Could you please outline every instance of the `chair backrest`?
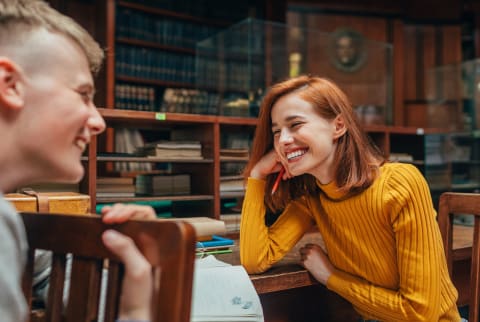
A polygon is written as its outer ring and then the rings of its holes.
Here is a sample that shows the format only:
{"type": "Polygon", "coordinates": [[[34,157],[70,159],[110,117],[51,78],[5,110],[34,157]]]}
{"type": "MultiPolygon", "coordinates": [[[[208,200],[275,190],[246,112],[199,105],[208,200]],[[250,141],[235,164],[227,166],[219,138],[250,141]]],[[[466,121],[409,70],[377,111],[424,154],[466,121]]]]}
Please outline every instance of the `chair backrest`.
{"type": "Polygon", "coordinates": [[[193,227],[186,222],[133,220],[119,225],[105,225],[98,216],[58,215],[31,213],[21,213],[25,225],[29,245],[28,262],[23,281],[23,289],[28,303],[31,302],[34,249],[52,250],[52,267],[46,312],[46,320],[50,322],[63,321],[79,321],[84,322],[97,321],[99,311],[104,312],[104,322],[115,321],[121,290],[121,279],[123,266],[118,260],[103,244],[101,237],[104,230],[113,228],[131,237],[152,266],[154,289],[152,304],[154,314],[152,321],[185,322],[190,321],[190,314],[195,252],[195,233],[193,227]],[[67,305],[63,306],[63,296],[66,262],[66,256],[69,252],[73,255],[73,259],[67,305]],[[99,307],[102,273],[108,269],[105,306],[99,307]]]}
{"type": "Polygon", "coordinates": [[[479,321],[480,307],[480,219],[480,194],[468,193],[464,193],[446,192],[441,195],[439,204],[438,221],[442,235],[450,275],[452,276],[454,265],[454,260],[458,260],[465,257],[465,251],[469,251],[468,255],[471,259],[470,272],[469,295],[468,299],[469,311],[469,322],[479,321]],[[465,214],[474,215],[473,240],[472,247],[465,248],[457,250],[453,250],[453,223],[454,215],[465,214]]]}

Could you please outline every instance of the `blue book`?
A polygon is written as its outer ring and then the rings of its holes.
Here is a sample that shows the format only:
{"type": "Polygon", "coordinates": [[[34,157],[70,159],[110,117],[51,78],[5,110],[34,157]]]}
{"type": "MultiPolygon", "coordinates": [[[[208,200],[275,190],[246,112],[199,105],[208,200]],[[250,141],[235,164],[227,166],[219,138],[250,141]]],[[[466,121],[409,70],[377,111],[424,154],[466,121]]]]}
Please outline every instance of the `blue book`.
{"type": "Polygon", "coordinates": [[[213,235],[211,240],[202,241],[198,241],[197,244],[197,248],[209,248],[216,247],[216,248],[220,247],[233,246],[235,242],[231,239],[223,237],[217,235],[213,235]]]}

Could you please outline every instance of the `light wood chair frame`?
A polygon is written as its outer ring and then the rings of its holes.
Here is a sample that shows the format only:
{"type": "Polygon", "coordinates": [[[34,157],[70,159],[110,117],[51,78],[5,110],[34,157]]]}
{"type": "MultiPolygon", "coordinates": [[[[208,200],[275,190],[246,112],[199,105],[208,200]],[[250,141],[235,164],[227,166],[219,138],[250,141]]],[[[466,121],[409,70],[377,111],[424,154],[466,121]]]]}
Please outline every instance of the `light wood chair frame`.
{"type": "Polygon", "coordinates": [[[440,198],[438,216],[438,221],[442,235],[447,261],[449,273],[453,279],[452,274],[455,260],[464,259],[466,256],[471,258],[470,275],[470,290],[468,302],[469,308],[469,322],[479,321],[480,291],[480,194],[472,193],[444,192],[440,198]],[[455,250],[453,248],[453,223],[454,217],[459,214],[468,214],[474,216],[473,239],[472,247],[455,250]]]}

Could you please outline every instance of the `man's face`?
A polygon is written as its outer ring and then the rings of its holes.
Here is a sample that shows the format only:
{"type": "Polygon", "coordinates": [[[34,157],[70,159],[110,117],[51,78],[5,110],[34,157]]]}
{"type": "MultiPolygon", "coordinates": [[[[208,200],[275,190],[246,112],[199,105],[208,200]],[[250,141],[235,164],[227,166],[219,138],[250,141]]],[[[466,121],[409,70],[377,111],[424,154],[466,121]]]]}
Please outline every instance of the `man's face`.
{"type": "Polygon", "coordinates": [[[342,36],[337,40],[336,47],[338,60],[339,60],[341,64],[345,65],[349,65],[354,64],[357,58],[357,49],[355,46],[354,41],[351,37],[347,36],[342,36]]]}
{"type": "Polygon", "coordinates": [[[24,67],[25,80],[24,97],[24,109],[20,115],[21,123],[23,127],[23,138],[19,148],[25,159],[31,160],[32,176],[37,181],[76,182],[85,174],[80,158],[91,138],[105,129],[105,123],[93,104],[94,84],[84,52],[75,42],[61,35],[44,31],[40,31],[29,39],[32,52],[28,53],[26,63],[24,67]]]}

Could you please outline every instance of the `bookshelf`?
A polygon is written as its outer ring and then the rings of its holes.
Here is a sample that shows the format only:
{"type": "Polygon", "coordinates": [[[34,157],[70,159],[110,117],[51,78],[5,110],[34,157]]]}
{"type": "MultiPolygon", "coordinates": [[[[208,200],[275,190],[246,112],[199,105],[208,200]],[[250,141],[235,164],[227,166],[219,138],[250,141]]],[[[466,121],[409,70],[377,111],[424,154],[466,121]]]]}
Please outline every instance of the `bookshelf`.
{"type": "Polygon", "coordinates": [[[453,132],[443,128],[424,128],[387,126],[385,127],[377,126],[375,127],[365,127],[366,131],[388,159],[396,159],[400,162],[410,163],[416,166],[424,175],[429,185],[435,207],[437,207],[440,194],[445,191],[480,192],[480,134],[473,132],[453,132]]]}
{"type": "Polygon", "coordinates": [[[216,115],[219,103],[218,88],[197,85],[194,78],[195,69],[196,43],[226,28],[233,23],[253,14],[260,17],[264,14],[266,4],[263,0],[254,4],[246,1],[233,4],[215,0],[197,2],[193,1],[181,2],[171,0],[159,1],[142,0],[138,1],[109,0],[97,5],[98,12],[104,13],[104,44],[107,49],[105,76],[106,96],[100,111],[107,124],[107,131],[91,143],[87,154],[84,158],[87,174],[82,183],[82,190],[92,196],[92,206],[102,203],[124,202],[157,203],[167,202],[173,216],[204,216],[219,218],[221,205],[219,190],[221,164],[228,162],[243,164],[247,161],[245,157],[227,161],[220,159],[221,132],[225,128],[240,130],[248,128],[253,132],[255,120],[237,117],[229,119],[219,119],[216,115]],[[126,176],[135,177],[139,175],[164,173],[166,169],[172,173],[187,173],[190,177],[190,193],[183,195],[144,196],[126,197],[97,197],[97,178],[103,176],[126,176]],[[174,133],[183,132],[188,139],[201,141],[203,159],[164,159],[160,157],[145,157],[137,155],[120,155],[117,150],[118,133],[124,130],[140,132],[145,141],[154,141],[158,139],[170,139],[174,133]],[[118,171],[118,164],[148,164],[149,172],[141,166],[138,170],[118,171]]]}
{"type": "MultiPolygon", "coordinates": [[[[123,202],[168,203],[172,216],[205,216],[218,219],[232,215],[232,221],[238,224],[238,212],[241,207],[244,192],[240,189],[235,191],[221,191],[222,177],[238,175],[248,159],[245,155],[222,155],[222,149],[248,149],[257,122],[255,116],[262,91],[274,81],[285,78],[289,72],[286,48],[298,48],[292,39],[276,41],[289,33],[285,25],[275,23],[266,25],[260,21],[247,21],[231,28],[226,20],[207,18],[192,8],[174,9],[171,1],[164,9],[154,5],[159,1],[123,1],[107,0],[106,5],[106,46],[109,50],[106,65],[106,100],[100,111],[108,126],[107,132],[92,141],[84,159],[87,173],[81,189],[91,195],[92,209],[99,203],[123,202]],[[173,173],[189,173],[192,191],[185,195],[142,196],[129,197],[96,197],[96,181],[98,176],[111,175],[133,176],[146,173],[162,173],[167,169],[173,173]],[[115,133],[122,128],[139,130],[147,140],[170,138],[174,132],[187,132],[187,139],[201,141],[203,160],[149,158],[135,155],[127,156],[112,155],[115,150],[115,133]],[[208,26],[207,33],[224,30],[212,38],[215,49],[235,41],[230,47],[212,53],[209,39],[200,42],[206,65],[214,68],[215,74],[195,83],[184,69],[198,73],[198,66],[192,68],[191,63],[179,64],[170,62],[171,71],[146,71],[144,63],[129,64],[124,58],[135,52],[165,55],[194,58],[199,48],[192,44],[199,36],[191,33],[193,25],[208,26]],[[182,35],[177,39],[166,39],[133,30],[130,26],[141,23],[158,28],[177,28],[173,34],[182,35]],[[151,164],[152,170],[115,173],[115,163],[130,163],[151,164]],[[249,102],[240,109],[229,109],[224,103],[229,99],[225,94],[238,91],[249,102]],[[208,101],[213,108],[192,110],[187,96],[208,101]],[[118,96],[118,85],[135,87],[129,92],[144,93],[137,98],[118,96]],[[228,71],[219,66],[241,66],[246,65],[243,75],[227,75],[228,71]],[[171,107],[162,106],[166,89],[171,90],[171,107]],[[125,20],[127,14],[136,22],[131,24],[118,23],[125,20]],[[261,40],[240,37],[243,33],[261,40]],[[128,55],[121,48],[132,48],[128,55]]],[[[430,181],[435,177],[426,155],[432,144],[430,138],[439,135],[444,139],[452,135],[443,129],[425,129],[390,126],[391,118],[391,46],[381,43],[372,43],[368,50],[372,58],[359,73],[341,73],[330,66],[316,66],[328,63],[328,59],[311,59],[302,66],[303,72],[311,71],[314,75],[319,67],[334,73],[330,77],[338,78],[354,98],[355,106],[383,106],[382,124],[365,124],[366,131],[387,157],[408,154],[412,158],[406,161],[415,164],[430,181]],[[378,95],[367,95],[368,99],[375,97],[375,101],[366,101],[363,92],[375,91],[378,95]],[[370,79],[369,67],[379,71],[370,79]]],[[[461,178],[461,171],[467,172],[460,161],[447,161],[443,173],[448,180],[442,189],[451,190],[467,186],[455,185],[453,178],[461,178]]],[[[321,46],[330,42],[330,34],[306,30],[309,41],[320,41],[321,46]]],[[[478,139],[471,137],[457,141],[461,145],[478,145],[478,139]]],[[[478,175],[473,170],[471,178],[478,175]]],[[[304,57],[309,57],[307,52],[302,53],[304,57]]],[[[154,27],[141,27],[148,30],[154,27]]],[[[161,65],[156,62],[150,65],[161,65]]]]}
{"type": "MultiPolygon", "coordinates": [[[[127,156],[105,153],[98,149],[98,141],[102,141],[108,135],[108,131],[91,141],[88,151],[88,157],[84,158],[88,169],[84,183],[85,189],[92,198],[92,208],[99,203],[172,201],[172,216],[205,216],[213,218],[220,218],[222,199],[239,199],[243,198],[243,192],[222,196],[220,189],[221,170],[227,164],[239,165],[236,175],[249,159],[246,157],[222,158],[220,154],[222,145],[221,140],[221,132],[234,133],[249,131],[251,135],[239,142],[248,148],[248,140],[253,134],[256,122],[255,118],[246,118],[188,114],[139,111],[99,108],[101,114],[105,120],[109,129],[132,128],[148,131],[161,132],[168,135],[180,131],[190,139],[196,139],[201,141],[203,159],[164,159],[156,157],[127,156]],[[188,173],[191,177],[191,194],[179,196],[172,195],[160,196],[111,197],[97,197],[96,190],[96,182],[98,175],[98,169],[107,168],[107,164],[111,164],[110,169],[115,169],[114,164],[121,162],[149,163],[157,165],[167,165],[172,173],[188,173]]],[[[142,172],[136,171],[117,173],[110,170],[109,175],[135,176],[142,172]]]]}

